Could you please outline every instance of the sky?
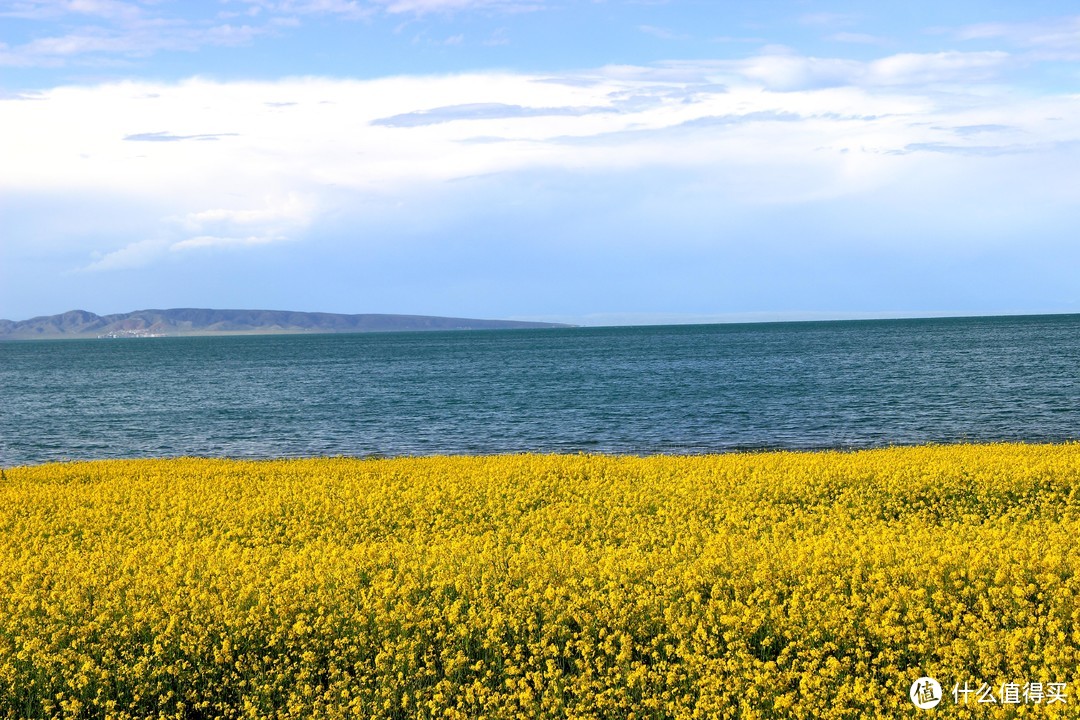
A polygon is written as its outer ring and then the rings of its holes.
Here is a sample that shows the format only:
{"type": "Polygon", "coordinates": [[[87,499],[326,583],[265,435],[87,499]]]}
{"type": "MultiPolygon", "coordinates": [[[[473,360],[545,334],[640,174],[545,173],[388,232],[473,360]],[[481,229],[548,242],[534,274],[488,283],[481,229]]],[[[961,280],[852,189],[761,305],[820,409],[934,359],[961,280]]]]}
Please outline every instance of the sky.
{"type": "Polygon", "coordinates": [[[680,0],[0,0],[0,318],[15,320],[79,309],[104,314],[150,308],[211,307],[547,320],[587,325],[858,317],[1080,312],[1080,14],[1072,1],[855,2],[680,0]]]}

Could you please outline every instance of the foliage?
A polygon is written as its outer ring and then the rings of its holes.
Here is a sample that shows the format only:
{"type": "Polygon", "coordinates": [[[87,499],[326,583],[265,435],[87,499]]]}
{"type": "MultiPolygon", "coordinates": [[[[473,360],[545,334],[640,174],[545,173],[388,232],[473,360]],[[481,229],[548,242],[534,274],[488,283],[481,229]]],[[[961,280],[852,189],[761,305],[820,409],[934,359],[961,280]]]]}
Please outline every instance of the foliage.
{"type": "Polygon", "coordinates": [[[947,697],[933,713],[943,717],[1069,716],[1080,675],[1080,553],[1080,445],[1041,446],[1000,444],[813,453],[770,453],[688,457],[523,456],[241,461],[192,459],[88,462],[8,469],[0,486],[0,718],[871,718],[918,717],[907,690],[920,675],[937,677],[947,697]],[[1069,683],[1066,704],[957,704],[949,692],[965,680],[998,688],[1004,683],[1069,683]]]}

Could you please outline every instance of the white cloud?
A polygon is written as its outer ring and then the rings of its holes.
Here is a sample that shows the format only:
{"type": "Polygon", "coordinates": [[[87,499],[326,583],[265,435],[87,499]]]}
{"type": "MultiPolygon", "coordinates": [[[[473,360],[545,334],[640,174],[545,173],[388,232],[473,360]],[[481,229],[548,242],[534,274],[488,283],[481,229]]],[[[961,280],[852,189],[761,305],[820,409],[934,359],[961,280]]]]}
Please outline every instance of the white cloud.
{"type": "MultiPolygon", "coordinates": [[[[175,251],[228,247],[253,251],[271,242],[301,241],[328,218],[365,216],[399,204],[418,206],[470,178],[536,172],[652,177],[658,169],[723,189],[725,201],[745,204],[800,203],[872,193],[902,178],[953,168],[1049,156],[1080,141],[1080,99],[1072,96],[1018,97],[979,83],[1008,59],[1000,53],[903,54],[868,62],[808,58],[778,51],[746,60],[669,63],[649,67],[619,66],[557,76],[516,73],[485,73],[358,80],[295,78],[271,82],[215,82],[197,78],[178,83],[129,82],[45,90],[32,102],[0,97],[6,132],[0,136],[0,190],[58,197],[103,193],[138,207],[167,207],[148,231],[162,240],[133,241],[96,259],[87,269],[106,270],[159,260],[175,251]]],[[[1069,163],[1054,162],[1060,188],[1078,187],[1069,163]]]]}
{"type": "Polygon", "coordinates": [[[843,32],[839,32],[829,35],[826,39],[837,42],[871,45],[884,45],[888,43],[887,39],[880,36],[865,33],[843,32]]]}
{"type": "Polygon", "coordinates": [[[225,208],[219,207],[190,212],[178,222],[179,226],[198,235],[174,243],[169,248],[174,251],[205,248],[244,247],[287,241],[305,230],[313,219],[315,202],[311,199],[302,197],[295,192],[282,197],[266,197],[261,205],[225,208]]]}
{"type": "Polygon", "coordinates": [[[850,84],[864,72],[864,65],[856,61],[841,59],[805,57],[793,54],[765,54],[738,63],[737,67],[739,74],[750,80],[757,81],[772,89],[781,90],[797,90],[811,88],[832,87],[850,84]]]}
{"type": "Polygon", "coordinates": [[[161,240],[151,239],[133,242],[113,251],[102,254],[95,252],[96,258],[90,263],[79,270],[82,272],[96,272],[139,268],[150,264],[161,257],[167,247],[167,243],[161,240]]]}
{"type": "Polygon", "coordinates": [[[1031,60],[1080,60],[1080,16],[1069,16],[1033,22],[1017,23],[984,23],[965,26],[954,32],[955,38],[965,41],[1002,40],[1014,46],[1026,49],[1031,60]]]}
{"type": "Polygon", "coordinates": [[[120,2],[116,0],[69,0],[60,4],[66,7],[70,12],[90,15],[112,19],[119,19],[128,20],[141,16],[142,10],[136,3],[128,2],[120,2]]]}
{"type": "Polygon", "coordinates": [[[937,83],[958,82],[968,83],[989,79],[1009,61],[1009,54],[1001,51],[973,52],[954,52],[924,54],[908,53],[894,55],[871,62],[865,75],[865,80],[873,84],[892,85],[925,85],[937,83]]]}
{"type": "Polygon", "coordinates": [[[689,36],[681,33],[676,32],[667,28],[648,25],[639,25],[638,28],[641,32],[663,40],[677,40],[690,38],[689,36]]]}
{"type": "MultiPolygon", "coordinates": [[[[245,46],[259,36],[282,33],[282,28],[299,25],[303,17],[328,16],[345,21],[367,21],[379,14],[422,16],[437,13],[457,13],[469,11],[525,12],[543,8],[543,2],[514,0],[231,0],[224,0],[226,9],[212,12],[198,3],[175,4],[121,2],[117,0],[33,0],[4,3],[0,0],[0,16],[50,24],[32,40],[17,44],[0,44],[0,67],[62,67],[75,64],[99,64],[146,57],[162,51],[194,51],[207,46],[245,46]],[[223,18],[240,22],[222,22],[223,18]]],[[[465,36],[455,33],[441,42],[450,45],[460,43],[465,36]]],[[[492,41],[502,42],[501,36],[495,35],[492,41]]]]}
{"type": "Polygon", "coordinates": [[[343,19],[354,20],[367,19],[380,11],[392,14],[411,14],[418,15],[479,10],[494,10],[508,12],[518,12],[535,10],[544,6],[541,0],[335,0],[238,0],[243,3],[257,7],[266,13],[290,15],[332,15],[343,19]]]}
{"type": "MultiPolygon", "coordinates": [[[[873,147],[885,151],[918,142],[944,141],[931,126],[954,126],[948,94],[920,92],[919,84],[984,74],[1004,61],[999,53],[943,53],[932,55],[897,55],[869,63],[774,55],[749,60],[606,68],[552,82],[550,77],[497,73],[355,81],[308,78],[259,83],[192,80],[177,84],[127,83],[46,90],[35,103],[0,99],[9,132],[0,142],[6,162],[0,169],[0,186],[48,189],[89,187],[192,198],[182,215],[189,222],[276,222],[303,226],[319,213],[317,198],[328,187],[393,196],[416,184],[536,167],[622,167],[660,162],[706,166],[761,151],[765,160],[781,153],[770,149],[772,120],[783,119],[784,145],[801,144],[810,149],[874,137],[873,147]],[[695,133],[695,146],[659,137],[658,132],[695,133]],[[243,197],[225,206],[213,200],[242,187],[243,197]]],[[[1001,123],[1017,108],[964,119],[966,125],[1001,123]]],[[[1056,134],[1069,135],[1074,125],[1064,122],[1056,134]]],[[[1070,116],[1075,110],[1066,106],[1051,113],[1070,116]]],[[[970,104],[962,94],[956,95],[958,109],[970,104]]]]}
{"type": "Polygon", "coordinates": [[[310,204],[305,202],[294,193],[285,198],[269,200],[264,207],[243,209],[216,208],[189,213],[184,220],[188,226],[199,228],[217,224],[238,225],[242,226],[276,224],[306,224],[310,218],[311,210],[310,204]]]}
{"type": "Polygon", "coordinates": [[[362,20],[370,18],[376,12],[369,2],[360,2],[356,0],[239,0],[239,2],[247,4],[269,14],[289,16],[298,15],[330,15],[347,20],[362,20]]]}
{"type": "Polygon", "coordinates": [[[745,60],[733,61],[731,68],[744,77],[761,82],[771,89],[792,90],[850,85],[859,86],[905,85],[922,86],[938,83],[970,83],[981,82],[991,78],[1009,62],[1010,54],[1000,51],[970,52],[905,53],[888,56],[868,62],[845,59],[807,57],[788,51],[771,51],[745,60]]]}
{"type": "Polygon", "coordinates": [[[1080,40],[1080,16],[1062,17],[1037,22],[1015,23],[984,23],[965,26],[954,32],[957,38],[963,40],[1004,39],[1018,45],[1057,48],[1074,48],[1080,40]]]}
{"type": "Polygon", "coordinates": [[[284,240],[286,238],[261,236],[233,237],[225,237],[205,235],[190,238],[174,243],[168,247],[170,251],[185,251],[197,249],[241,247],[263,245],[284,240]]]}
{"type": "Polygon", "coordinates": [[[849,26],[857,24],[859,19],[858,16],[851,14],[824,12],[818,12],[816,13],[808,13],[800,16],[799,21],[803,25],[832,27],[843,26],[849,26]]]}
{"type": "Polygon", "coordinates": [[[437,12],[454,12],[472,10],[494,10],[512,12],[525,12],[537,10],[544,6],[543,0],[374,0],[380,5],[384,6],[389,13],[412,13],[421,15],[437,12]]]}
{"type": "Polygon", "coordinates": [[[112,0],[20,0],[22,1],[4,3],[5,7],[0,10],[0,17],[7,17],[34,20],[51,20],[70,14],[89,16],[112,20],[134,20],[143,16],[143,10],[137,3],[112,0]]]}
{"type": "Polygon", "coordinates": [[[224,24],[201,27],[184,23],[164,24],[151,23],[110,28],[86,27],[67,34],[39,38],[16,46],[0,46],[0,66],[19,67],[56,67],[78,62],[87,57],[120,57],[125,58],[144,57],[163,50],[193,51],[203,46],[232,46],[248,44],[256,37],[269,31],[266,27],[224,24]]]}

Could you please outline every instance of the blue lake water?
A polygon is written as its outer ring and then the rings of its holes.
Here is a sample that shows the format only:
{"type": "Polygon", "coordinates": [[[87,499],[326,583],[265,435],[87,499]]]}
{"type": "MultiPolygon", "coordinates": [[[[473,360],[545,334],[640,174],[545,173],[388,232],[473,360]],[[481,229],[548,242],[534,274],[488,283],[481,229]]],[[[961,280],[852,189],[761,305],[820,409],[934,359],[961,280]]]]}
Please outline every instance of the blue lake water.
{"type": "Polygon", "coordinates": [[[1062,441],[1080,438],[1080,315],[532,330],[0,342],[0,467],[83,458],[180,456],[273,457],[323,455],[374,456],[523,452],[692,453],[764,448],[851,448],[965,441],[1062,441]]]}

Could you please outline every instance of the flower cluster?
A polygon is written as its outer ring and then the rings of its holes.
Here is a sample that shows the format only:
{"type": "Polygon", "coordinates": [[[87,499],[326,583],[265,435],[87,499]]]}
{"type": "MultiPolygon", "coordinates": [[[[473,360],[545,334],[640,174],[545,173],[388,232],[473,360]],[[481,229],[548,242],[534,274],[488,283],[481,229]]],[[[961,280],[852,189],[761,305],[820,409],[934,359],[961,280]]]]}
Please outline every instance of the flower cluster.
{"type": "Polygon", "coordinates": [[[956,718],[1070,717],[1080,677],[1080,445],[1000,444],[813,453],[760,453],[686,457],[520,456],[244,461],[183,459],[56,464],[5,470],[0,481],[0,718],[734,718],[890,718],[918,714],[907,694],[914,680],[929,675],[948,690],[973,678],[995,689],[1016,684],[1068,690],[1067,703],[943,703],[931,712],[956,718]]]}

